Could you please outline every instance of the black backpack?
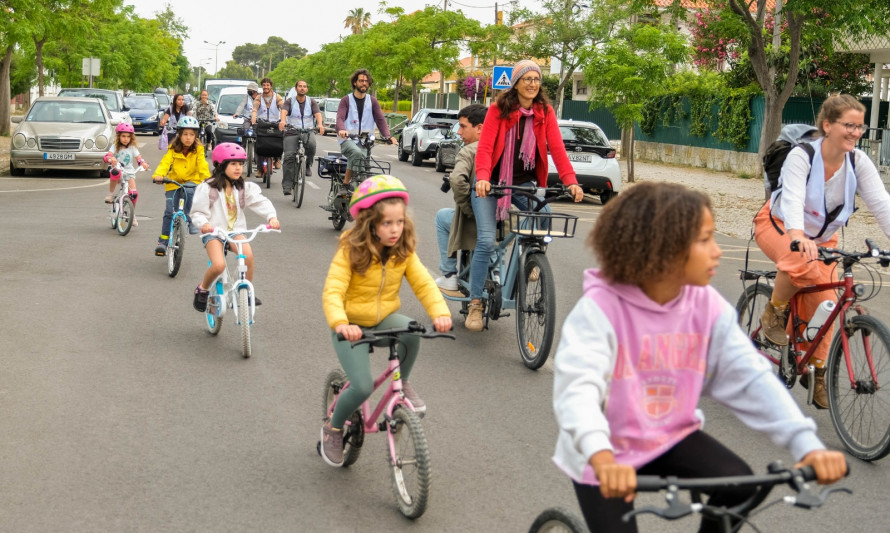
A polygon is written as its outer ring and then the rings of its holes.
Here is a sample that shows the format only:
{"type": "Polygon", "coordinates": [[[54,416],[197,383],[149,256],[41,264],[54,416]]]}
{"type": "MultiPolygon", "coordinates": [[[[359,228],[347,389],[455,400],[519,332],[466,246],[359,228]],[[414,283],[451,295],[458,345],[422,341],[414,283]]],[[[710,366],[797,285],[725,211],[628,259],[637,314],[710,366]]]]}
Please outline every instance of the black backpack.
{"type": "Polygon", "coordinates": [[[770,193],[780,188],[779,181],[782,167],[788,154],[794,147],[799,146],[807,153],[811,165],[814,157],[814,148],[810,143],[816,140],[818,131],[814,126],[803,124],[791,124],[783,126],[779,138],[768,147],[763,159],[763,169],[770,193]]]}

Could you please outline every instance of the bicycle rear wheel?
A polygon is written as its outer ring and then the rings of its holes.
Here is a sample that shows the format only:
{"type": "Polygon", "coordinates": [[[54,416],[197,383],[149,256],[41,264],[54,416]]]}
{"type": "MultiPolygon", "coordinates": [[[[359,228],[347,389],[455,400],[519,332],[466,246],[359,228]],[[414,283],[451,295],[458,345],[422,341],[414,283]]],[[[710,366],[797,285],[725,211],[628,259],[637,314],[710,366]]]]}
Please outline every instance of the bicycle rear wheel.
{"type": "Polygon", "coordinates": [[[756,348],[764,354],[773,364],[774,369],[781,382],[789,389],[793,387],[797,378],[796,361],[791,351],[790,343],[780,347],[768,342],[761,333],[760,318],[772,295],[771,286],[758,282],[746,286],[736,305],[736,309],[740,325],[752,341],[756,348]]]}
{"type": "Polygon", "coordinates": [[[251,349],[250,326],[249,289],[244,286],[237,289],[238,307],[238,319],[240,324],[242,347],[242,354],[244,358],[248,358],[252,356],[251,349]]]}
{"type": "Polygon", "coordinates": [[[517,338],[523,363],[530,369],[537,369],[544,365],[551,350],[555,327],[555,289],[552,270],[545,255],[541,253],[534,253],[527,256],[525,263],[524,279],[517,280],[518,286],[517,309],[517,338]]]}
{"type": "Polygon", "coordinates": [[[873,461],[886,456],[890,451],[890,389],[887,385],[890,381],[890,329],[876,318],[866,315],[856,315],[848,320],[844,329],[835,333],[826,373],[826,382],[830,416],[835,429],[844,445],[853,456],[866,461],[873,461]],[[848,335],[851,376],[844,353],[841,335],[848,335]]]}
{"type": "Polygon", "coordinates": [[[170,277],[175,277],[180,268],[184,252],[185,230],[184,226],[185,222],[184,217],[174,217],[173,228],[169,237],[167,254],[168,264],[168,272],[170,277]]]}
{"type": "Polygon", "coordinates": [[[403,406],[398,406],[393,415],[394,426],[389,429],[392,435],[393,450],[387,449],[387,460],[390,464],[393,488],[400,510],[404,516],[414,519],[420,517],[424,512],[428,502],[430,481],[429,451],[423,429],[417,414],[403,406]],[[393,464],[390,452],[396,460],[393,464]]]}
{"type": "Polygon", "coordinates": [[[296,166],[297,164],[296,176],[293,193],[293,200],[297,208],[300,208],[302,204],[305,187],[306,173],[306,166],[305,156],[297,157],[296,166]]]}
{"type": "Polygon", "coordinates": [[[536,518],[528,532],[531,533],[558,533],[562,532],[573,533],[590,533],[584,521],[572,513],[562,508],[549,508],[540,513],[536,518]]]}
{"type": "Polygon", "coordinates": [[[249,140],[246,144],[246,163],[245,161],[246,169],[246,173],[247,177],[252,177],[252,170],[254,163],[255,158],[254,155],[254,143],[249,140]]]}
{"type": "Polygon", "coordinates": [[[129,196],[125,196],[122,200],[121,208],[118,219],[117,229],[120,235],[124,236],[128,234],[133,224],[135,217],[135,207],[132,200],[129,196]]]}
{"type": "MultiPolygon", "coordinates": [[[[355,463],[360,455],[364,437],[364,427],[361,412],[357,410],[349,419],[349,424],[344,427],[345,432],[343,440],[343,467],[347,467],[355,463]]],[[[347,377],[341,369],[335,369],[330,372],[325,381],[323,397],[323,420],[328,421],[330,414],[330,408],[335,398],[347,382],[347,377]]]]}
{"type": "Polygon", "coordinates": [[[224,307],[225,303],[222,283],[218,281],[212,284],[209,290],[207,311],[205,313],[206,323],[209,331],[212,335],[216,335],[220,331],[225,311],[224,307]],[[215,305],[218,316],[212,312],[215,305]]]}

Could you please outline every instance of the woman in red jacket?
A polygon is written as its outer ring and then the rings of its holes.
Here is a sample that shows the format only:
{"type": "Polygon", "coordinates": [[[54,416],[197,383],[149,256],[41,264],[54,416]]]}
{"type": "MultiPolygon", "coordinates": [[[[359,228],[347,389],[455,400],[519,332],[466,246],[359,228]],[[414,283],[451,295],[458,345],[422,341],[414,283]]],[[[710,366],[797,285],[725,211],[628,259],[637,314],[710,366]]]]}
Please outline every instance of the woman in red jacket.
{"type": "MultiPolygon", "coordinates": [[[[512,88],[500,94],[487,112],[478,146],[475,162],[475,194],[470,198],[477,224],[477,243],[472,260],[470,274],[470,294],[471,300],[465,325],[470,331],[481,331],[483,327],[481,297],[490,259],[495,249],[496,221],[505,219],[511,202],[510,194],[498,199],[488,196],[490,184],[546,186],[548,173],[548,146],[562,183],[569,186],[575,202],[583,200],[583,192],[577,181],[566,152],[557,123],[558,119],[541,85],[542,80],[541,69],[531,60],[521,60],[514,66],[511,79],[512,88]]],[[[517,196],[511,200],[521,208],[526,208],[527,199],[517,196]]]]}

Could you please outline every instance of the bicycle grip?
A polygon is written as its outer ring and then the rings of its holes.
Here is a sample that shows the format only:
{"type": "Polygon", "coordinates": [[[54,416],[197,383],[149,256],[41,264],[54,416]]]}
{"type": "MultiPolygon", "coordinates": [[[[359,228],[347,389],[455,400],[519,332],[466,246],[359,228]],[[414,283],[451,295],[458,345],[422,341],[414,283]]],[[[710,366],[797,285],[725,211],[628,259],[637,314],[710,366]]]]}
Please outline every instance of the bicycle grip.
{"type": "Polygon", "coordinates": [[[871,255],[875,257],[880,254],[880,250],[876,243],[871,239],[866,239],[865,242],[868,250],[871,255]]]}
{"type": "Polygon", "coordinates": [[[669,485],[668,480],[659,476],[644,476],[636,476],[637,486],[637,492],[656,492],[669,485]]]}
{"type": "Polygon", "coordinates": [[[817,478],[814,468],[810,465],[805,465],[800,468],[797,471],[803,478],[807,482],[811,481],[815,481],[817,478]]]}
{"type": "Polygon", "coordinates": [[[790,244],[790,250],[793,251],[800,251],[800,241],[798,240],[793,240],[790,244]]]}

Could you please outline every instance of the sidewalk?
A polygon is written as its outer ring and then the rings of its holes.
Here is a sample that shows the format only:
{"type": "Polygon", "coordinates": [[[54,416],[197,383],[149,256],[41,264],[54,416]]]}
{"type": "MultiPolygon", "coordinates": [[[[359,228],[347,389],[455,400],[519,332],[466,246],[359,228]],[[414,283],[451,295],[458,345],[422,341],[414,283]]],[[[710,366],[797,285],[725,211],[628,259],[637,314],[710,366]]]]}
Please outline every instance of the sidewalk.
{"type": "Polygon", "coordinates": [[[9,176],[10,145],[12,137],[0,136],[0,176],[9,176]]]}

